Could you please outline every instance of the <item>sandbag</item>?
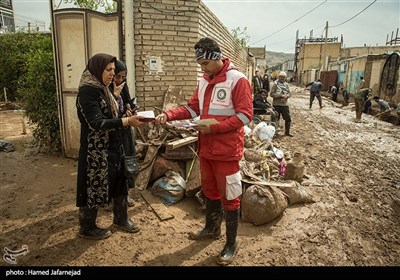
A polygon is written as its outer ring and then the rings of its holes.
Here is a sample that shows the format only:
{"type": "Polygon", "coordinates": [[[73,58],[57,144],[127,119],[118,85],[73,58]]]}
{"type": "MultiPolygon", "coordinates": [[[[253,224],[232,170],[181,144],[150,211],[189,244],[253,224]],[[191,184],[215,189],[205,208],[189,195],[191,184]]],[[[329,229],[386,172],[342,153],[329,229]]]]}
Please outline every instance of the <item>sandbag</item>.
{"type": "Polygon", "coordinates": [[[303,186],[299,183],[295,181],[291,181],[291,184],[288,186],[287,184],[280,186],[276,186],[287,195],[289,203],[289,205],[304,203],[314,203],[315,201],[312,196],[308,193],[304,186],[303,186]]]}
{"type": "Polygon", "coordinates": [[[277,188],[272,186],[266,186],[252,185],[244,192],[241,204],[242,210],[242,218],[246,221],[254,224],[255,225],[261,225],[269,222],[273,220],[283,213],[283,212],[288,206],[288,201],[285,194],[277,188]]]}

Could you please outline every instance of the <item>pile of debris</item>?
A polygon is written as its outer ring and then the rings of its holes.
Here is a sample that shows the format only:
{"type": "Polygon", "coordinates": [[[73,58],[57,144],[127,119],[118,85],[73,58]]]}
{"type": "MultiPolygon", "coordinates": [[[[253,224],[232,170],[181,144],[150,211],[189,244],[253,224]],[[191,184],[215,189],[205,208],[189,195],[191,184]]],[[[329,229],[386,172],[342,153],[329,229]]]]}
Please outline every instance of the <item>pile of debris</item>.
{"type": "MultiPolygon", "coordinates": [[[[245,148],[244,155],[240,163],[243,189],[242,200],[242,219],[257,225],[263,224],[271,221],[283,213],[288,206],[293,204],[313,202],[313,199],[301,184],[304,171],[304,164],[301,154],[297,153],[293,155],[289,152],[285,153],[273,143],[276,127],[258,119],[245,126],[245,148]]],[[[192,127],[181,126],[176,121],[162,126],[151,123],[146,137],[139,131],[142,140],[136,140],[137,155],[141,164],[140,171],[136,179],[136,186],[157,213],[156,208],[160,206],[155,197],[165,205],[171,205],[187,197],[197,196],[199,203],[204,203],[201,192],[201,185],[200,164],[197,152],[197,131],[192,127]]],[[[173,217],[162,217],[158,216],[162,219],[167,219],[173,217]]]]}

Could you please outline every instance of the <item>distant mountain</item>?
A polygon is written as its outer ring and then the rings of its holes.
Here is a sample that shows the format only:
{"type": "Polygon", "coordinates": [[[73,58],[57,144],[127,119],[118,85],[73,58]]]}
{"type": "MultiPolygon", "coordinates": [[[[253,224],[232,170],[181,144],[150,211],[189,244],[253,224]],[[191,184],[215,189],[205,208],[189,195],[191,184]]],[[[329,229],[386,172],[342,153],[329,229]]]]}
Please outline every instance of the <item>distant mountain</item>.
{"type": "Polygon", "coordinates": [[[281,64],[289,60],[293,60],[294,58],[294,54],[278,52],[266,51],[266,62],[267,66],[271,68],[272,67],[278,64],[281,64]]]}

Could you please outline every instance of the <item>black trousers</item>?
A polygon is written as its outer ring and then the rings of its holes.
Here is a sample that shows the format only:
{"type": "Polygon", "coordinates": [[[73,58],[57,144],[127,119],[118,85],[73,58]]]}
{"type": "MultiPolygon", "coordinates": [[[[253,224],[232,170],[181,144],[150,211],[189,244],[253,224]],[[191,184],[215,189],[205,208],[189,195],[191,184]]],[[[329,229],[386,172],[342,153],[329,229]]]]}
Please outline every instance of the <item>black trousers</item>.
{"type": "Polygon", "coordinates": [[[318,92],[310,92],[310,103],[309,105],[310,109],[311,109],[313,102],[315,98],[315,96],[318,100],[318,102],[321,109],[322,105],[322,98],[320,93],[318,92]]]}
{"type": "Polygon", "coordinates": [[[289,106],[286,106],[274,105],[275,110],[278,114],[278,121],[279,121],[281,114],[285,122],[285,132],[286,134],[290,133],[291,119],[289,108],[289,106]]]}

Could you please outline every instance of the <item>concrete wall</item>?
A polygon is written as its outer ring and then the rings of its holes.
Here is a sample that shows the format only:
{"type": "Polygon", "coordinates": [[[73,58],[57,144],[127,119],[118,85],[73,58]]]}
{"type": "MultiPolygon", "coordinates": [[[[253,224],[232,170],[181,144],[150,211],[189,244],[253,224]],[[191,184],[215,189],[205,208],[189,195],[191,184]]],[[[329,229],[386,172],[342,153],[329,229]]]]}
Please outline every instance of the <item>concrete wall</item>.
{"type": "Polygon", "coordinates": [[[321,69],[325,62],[325,57],[329,57],[329,61],[334,61],[338,58],[340,53],[341,43],[326,43],[328,44],[320,43],[305,43],[300,46],[298,61],[298,67],[299,73],[306,70],[311,69],[321,69]]]}
{"type": "Polygon", "coordinates": [[[367,61],[365,68],[365,75],[364,77],[369,87],[372,88],[373,95],[378,95],[381,76],[382,70],[388,55],[372,55],[368,56],[367,61]]]}
{"type": "Polygon", "coordinates": [[[366,47],[358,47],[346,48],[342,48],[340,52],[340,57],[344,58],[348,58],[366,55],[377,54],[392,53],[390,52],[400,51],[400,46],[392,45],[388,45],[390,46],[376,46],[370,47],[372,46],[366,47]]]}
{"type": "MultiPolygon", "coordinates": [[[[347,86],[349,93],[355,93],[360,82],[361,78],[365,76],[365,66],[367,61],[367,57],[363,56],[349,61],[351,62],[348,65],[348,69],[347,73],[348,73],[347,77],[348,79],[347,86]]],[[[369,84],[367,81],[366,85],[368,88],[369,84]]]]}
{"type": "Polygon", "coordinates": [[[388,55],[385,54],[381,55],[366,55],[354,58],[341,60],[342,61],[333,62],[329,65],[328,69],[338,71],[338,83],[342,81],[349,93],[355,93],[361,77],[365,77],[364,78],[366,82],[366,86],[372,88],[374,95],[378,94],[382,70],[388,55]]]}

